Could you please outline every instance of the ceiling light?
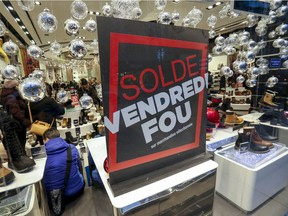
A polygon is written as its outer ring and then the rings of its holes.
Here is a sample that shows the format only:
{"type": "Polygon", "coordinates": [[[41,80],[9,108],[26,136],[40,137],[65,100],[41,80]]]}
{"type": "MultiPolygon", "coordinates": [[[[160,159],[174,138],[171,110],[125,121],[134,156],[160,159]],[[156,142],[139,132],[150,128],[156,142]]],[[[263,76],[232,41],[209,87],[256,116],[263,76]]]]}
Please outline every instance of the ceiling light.
{"type": "Polygon", "coordinates": [[[12,6],[8,6],[7,8],[12,11],[13,10],[14,10],[12,6]]]}
{"type": "Polygon", "coordinates": [[[16,21],[19,22],[20,22],[20,19],[19,18],[15,18],[16,21]]]}
{"type": "Polygon", "coordinates": [[[33,2],[36,4],[34,5],[41,5],[41,2],[37,1],[33,2]]]}
{"type": "Polygon", "coordinates": [[[96,12],[96,15],[100,15],[100,13],[98,12],[96,12]]]}
{"type": "Polygon", "coordinates": [[[91,15],[95,13],[93,11],[89,11],[90,16],[91,15]]]}
{"type": "Polygon", "coordinates": [[[22,25],[21,28],[23,29],[27,28],[26,27],[22,25]]]}
{"type": "Polygon", "coordinates": [[[211,5],[206,8],[210,10],[211,9],[213,9],[213,5],[211,5]]]}
{"type": "Polygon", "coordinates": [[[49,44],[52,42],[48,41],[48,45],[49,44]]]}
{"type": "Polygon", "coordinates": [[[216,2],[215,5],[218,6],[222,4],[222,2],[216,2]]]}
{"type": "Polygon", "coordinates": [[[24,33],[28,35],[30,33],[27,31],[24,33]]]}

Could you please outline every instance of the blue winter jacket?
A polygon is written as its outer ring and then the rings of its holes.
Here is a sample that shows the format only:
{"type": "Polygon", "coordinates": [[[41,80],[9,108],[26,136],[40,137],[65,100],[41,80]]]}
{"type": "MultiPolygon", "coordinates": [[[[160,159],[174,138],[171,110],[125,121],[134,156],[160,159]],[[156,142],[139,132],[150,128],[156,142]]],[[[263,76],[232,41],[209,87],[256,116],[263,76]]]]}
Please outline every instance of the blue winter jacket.
{"type": "Polygon", "coordinates": [[[72,160],[70,175],[66,188],[65,192],[65,196],[67,197],[75,195],[78,192],[84,187],[84,180],[82,175],[79,170],[80,165],[81,167],[80,159],[78,151],[75,146],[67,143],[64,139],[59,137],[55,138],[49,140],[45,145],[46,150],[47,158],[44,174],[44,182],[45,188],[47,192],[56,189],[62,189],[64,186],[64,182],[66,171],[67,156],[67,152],[68,144],[71,148],[72,160]]]}

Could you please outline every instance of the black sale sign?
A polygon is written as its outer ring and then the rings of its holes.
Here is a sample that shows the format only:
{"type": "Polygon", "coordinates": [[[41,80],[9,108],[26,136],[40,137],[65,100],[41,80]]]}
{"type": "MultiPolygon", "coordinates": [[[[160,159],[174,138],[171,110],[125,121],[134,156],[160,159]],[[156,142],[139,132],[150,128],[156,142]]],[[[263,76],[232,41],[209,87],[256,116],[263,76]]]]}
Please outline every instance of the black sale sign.
{"type": "Polygon", "coordinates": [[[208,39],[206,31],[158,24],[102,17],[97,17],[98,33],[104,107],[104,121],[106,129],[106,136],[108,147],[109,173],[117,172],[147,163],[157,163],[162,159],[185,152],[195,150],[198,154],[205,151],[205,128],[202,123],[206,115],[206,93],[207,81],[206,77],[207,65],[208,39]]]}

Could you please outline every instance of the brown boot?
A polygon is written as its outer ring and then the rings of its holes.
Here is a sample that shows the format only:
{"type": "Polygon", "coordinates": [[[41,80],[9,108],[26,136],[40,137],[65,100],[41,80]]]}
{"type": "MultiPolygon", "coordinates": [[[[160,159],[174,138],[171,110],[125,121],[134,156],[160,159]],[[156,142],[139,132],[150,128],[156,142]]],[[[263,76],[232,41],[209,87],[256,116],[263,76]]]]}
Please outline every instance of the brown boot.
{"type": "Polygon", "coordinates": [[[66,128],[68,123],[68,119],[67,118],[63,118],[62,121],[61,126],[62,128],[66,128]]]}
{"type": "Polygon", "coordinates": [[[271,93],[266,91],[262,98],[261,97],[260,104],[274,106],[272,107],[277,107],[277,104],[273,103],[273,98],[275,95],[275,93],[271,93]]]}
{"type": "Polygon", "coordinates": [[[238,124],[242,124],[244,121],[244,119],[240,117],[237,116],[234,112],[235,111],[228,110],[227,109],[226,114],[225,124],[230,125],[238,124]]]}
{"type": "Polygon", "coordinates": [[[15,177],[14,173],[10,170],[4,167],[3,167],[2,163],[2,159],[0,157],[0,186],[5,186],[11,183],[12,183],[15,178],[15,177]]]}
{"type": "Polygon", "coordinates": [[[270,148],[273,148],[274,147],[272,143],[273,142],[267,141],[262,139],[257,132],[254,127],[245,127],[243,129],[245,134],[246,133],[251,133],[251,142],[252,142],[259,145],[266,146],[270,148]]]}

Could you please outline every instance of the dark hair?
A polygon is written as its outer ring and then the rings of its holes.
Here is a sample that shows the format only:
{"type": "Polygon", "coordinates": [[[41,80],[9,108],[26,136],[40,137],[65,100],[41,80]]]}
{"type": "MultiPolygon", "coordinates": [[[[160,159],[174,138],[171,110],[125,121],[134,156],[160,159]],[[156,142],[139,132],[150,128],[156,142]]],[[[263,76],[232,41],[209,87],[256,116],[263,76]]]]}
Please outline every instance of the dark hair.
{"type": "Polygon", "coordinates": [[[82,78],[81,81],[81,85],[87,85],[88,83],[88,81],[84,78],[82,78]]]}
{"type": "Polygon", "coordinates": [[[59,131],[55,128],[50,128],[46,130],[43,135],[43,139],[45,140],[46,138],[51,139],[55,138],[60,137],[60,135],[59,131]]]}

